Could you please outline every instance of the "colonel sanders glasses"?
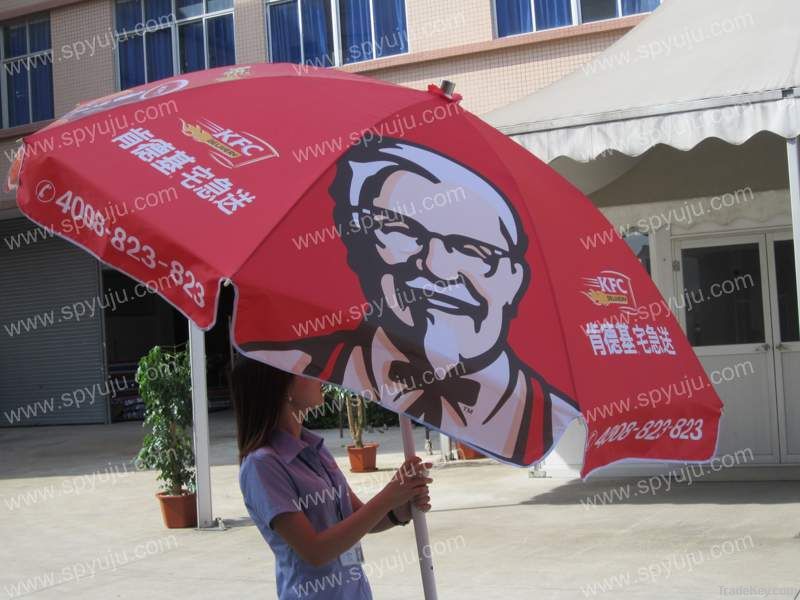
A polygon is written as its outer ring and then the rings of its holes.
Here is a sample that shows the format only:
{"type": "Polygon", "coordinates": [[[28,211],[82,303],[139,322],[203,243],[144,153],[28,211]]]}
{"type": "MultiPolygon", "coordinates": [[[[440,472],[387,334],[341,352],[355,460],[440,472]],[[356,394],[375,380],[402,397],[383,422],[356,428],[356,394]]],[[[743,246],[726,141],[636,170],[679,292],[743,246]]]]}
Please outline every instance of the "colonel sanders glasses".
{"type": "Polygon", "coordinates": [[[407,254],[409,258],[420,254],[423,249],[429,248],[433,239],[439,239],[448,252],[455,251],[464,256],[479,259],[489,267],[492,274],[502,258],[511,257],[511,252],[473,238],[456,234],[442,234],[431,232],[418,222],[403,214],[387,209],[374,210],[362,208],[358,217],[357,227],[362,233],[375,235],[379,232],[392,237],[388,240],[378,240],[382,245],[390,244],[394,250],[407,254]]]}

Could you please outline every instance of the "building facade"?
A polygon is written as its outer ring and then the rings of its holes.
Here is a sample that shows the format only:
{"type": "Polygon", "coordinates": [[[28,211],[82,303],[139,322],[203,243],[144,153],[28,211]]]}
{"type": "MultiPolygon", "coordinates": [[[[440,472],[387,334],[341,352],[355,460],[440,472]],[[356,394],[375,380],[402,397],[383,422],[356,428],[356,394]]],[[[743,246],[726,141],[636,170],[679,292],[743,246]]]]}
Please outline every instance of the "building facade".
{"type": "MultiPolygon", "coordinates": [[[[0,151],[8,169],[23,136],[37,130],[81,102],[180,73],[223,65],[287,61],[341,69],[420,89],[446,78],[455,82],[466,108],[480,115],[530,93],[578,69],[644,19],[660,0],[8,0],[0,5],[1,93],[0,151]]],[[[115,418],[109,398],[124,394],[108,383],[111,376],[142,349],[129,344],[132,336],[147,344],[175,339],[175,320],[155,298],[148,306],[111,310],[108,292],[127,288],[85,253],[36,228],[17,211],[12,193],[0,193],[0,361],[0,426],[108,422],[115,418]]]]}

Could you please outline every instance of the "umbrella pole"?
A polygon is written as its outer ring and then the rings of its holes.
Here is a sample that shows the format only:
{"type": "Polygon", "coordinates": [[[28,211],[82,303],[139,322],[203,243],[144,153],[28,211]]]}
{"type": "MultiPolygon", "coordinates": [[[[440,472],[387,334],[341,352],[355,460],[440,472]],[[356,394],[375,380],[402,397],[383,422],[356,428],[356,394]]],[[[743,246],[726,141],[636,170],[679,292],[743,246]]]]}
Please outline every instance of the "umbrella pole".
{"type": "Polygon", "coordinates": [[[789,174],[789,185],[791,214],[793,229],[793,243],[795,262],[795,274],[797,282],[797,300],[800,306],[800,138],[794,138],[787,141],[787,147],[789,174]]]}
{"type": "Polygon", "coordinates": [[[210,469],[209,452],[209,424],[206,374],[205,332],[189,319],[189,338],[193,419],[192,427],[196,470],[196,495],[198,519],[198,528],[210,527],[214,524],[212,516],[210,469]]]}
{"type": "MultiPolygon", "coordinates": [[[[437,600],[437,596],[428,528],[425,513],[412,506],[412,514],[422,580],[425,600],[437,600]]],[[[411,422],[407,416],[399,415],[404,451],[406,460],[415,456],[415,446],[411,422]]]]}

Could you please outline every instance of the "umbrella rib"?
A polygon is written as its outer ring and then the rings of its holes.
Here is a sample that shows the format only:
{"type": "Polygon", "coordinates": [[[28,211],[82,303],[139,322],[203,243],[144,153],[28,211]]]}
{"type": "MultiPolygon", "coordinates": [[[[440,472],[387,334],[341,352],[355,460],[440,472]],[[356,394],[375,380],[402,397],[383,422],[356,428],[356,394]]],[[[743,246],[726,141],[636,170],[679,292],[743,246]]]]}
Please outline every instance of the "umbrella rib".
{"type": "MultiPolygon", "coordinates": [[[[573,400],[578,404],[578,408],[582,416],[582,411],[580,411],[580,403],[577,398],[578,394],[577,383],[574,374],[571,356],[567,344],[567,339],[564,328],[564,324],[552,284],[553,280],[550,274],[550,268],[538,236],[536,233],[536,226],[535,221],[528,207],[527,203],[523,201],[520,204],[525,210],[529,218],[534,240],[539,251],[546,276],[550,284],[550,292],[553,299],[553,303],[562,337],[562,342],[565,350],[567,367],[569,371],[574,396],[573,400]]],[[[468,116],[478,121],[478,126],[471,122],[472,127],[484,140],[489,141],[483,130],[483,127],[490,127],[474,115],[468,112],[468,116]]],[[[515,171],[511,169],[506,169],[515,187],[519,197],[524,200],[525,196],[522,192],[519,184],[516,178],[515,171]]],[[[518,145],[507,137],[505,138],[509,143],[518,145]]],[[[522,151],[529,152],[524,147],[522,151]]]]}

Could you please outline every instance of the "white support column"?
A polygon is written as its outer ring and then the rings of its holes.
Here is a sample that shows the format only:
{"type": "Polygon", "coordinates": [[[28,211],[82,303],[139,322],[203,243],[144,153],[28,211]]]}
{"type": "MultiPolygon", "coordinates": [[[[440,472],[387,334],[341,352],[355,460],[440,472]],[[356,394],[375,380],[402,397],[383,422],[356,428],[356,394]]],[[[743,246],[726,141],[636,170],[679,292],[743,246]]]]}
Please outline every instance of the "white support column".
{"type": "Polygon", "coordinates": [[[189,338],[193,419],[193,437],[196,473],[198,528],[210,527],[214,525],[212,515],[209,446],[209,430],[205,342],[204,333],[193,321],[189,320],[189,338]]]}
{"type": "MultiPolygon", "coordinates": [[[[438,600],[435,581],[429,535],[425,513],[418,510],[412,506],[412,513],[417,547],[425,600],[438,600]]],[[[412,458],[415,454],[415,444],[411,422],[409,418],[401,415],[399,418],[401,429],[404,451],[406,459],[412,458]]]]}
{"type": "Polygon", "coordinates": [[[793,234],[793,240],[795,264],[795,271],[798,295],[798,303],[800,308],[800,138],[795,138],[787,141],[787,146],[789,177],[789,188],[793,234]]]}
{"type": "Polygon", "coordinates": [[[452,460],[451,439],[447,435],[443,433],[439,433],[440,445],[440,452],[442,460],[446,462],[452,460]]]}

